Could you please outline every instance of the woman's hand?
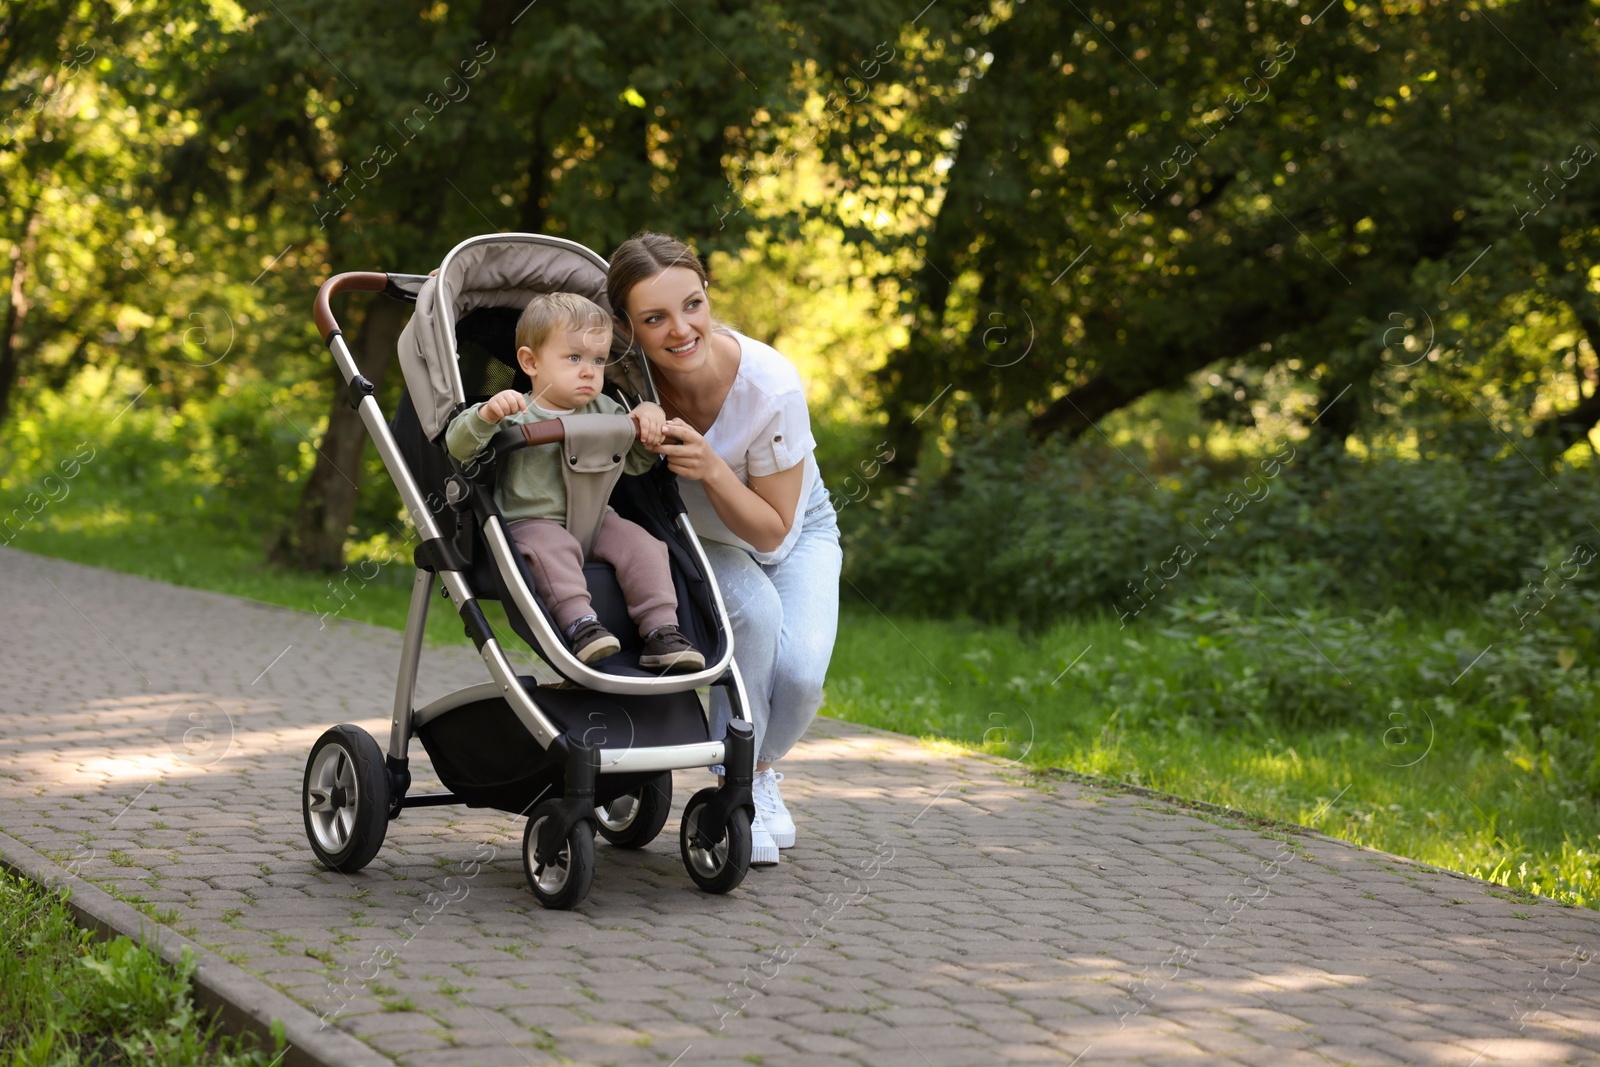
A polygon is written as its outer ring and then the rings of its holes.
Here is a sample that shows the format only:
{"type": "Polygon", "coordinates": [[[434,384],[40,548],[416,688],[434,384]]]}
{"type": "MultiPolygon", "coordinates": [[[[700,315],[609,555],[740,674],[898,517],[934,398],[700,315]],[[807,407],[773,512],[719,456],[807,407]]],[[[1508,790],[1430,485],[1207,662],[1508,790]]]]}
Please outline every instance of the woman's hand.
{"type": "Polygon", "coordinates": [[[804,482],[806,468],[804,462],[772,475],[751,477],[746,485],[693,426],[678,418],[666,422],[665,431],[669,441],[653,449],[667,458],[669,469],[678,476],[700,481],[714,510],[728,529],[761,552],[774,551],[781,545],[792,527],[804,482]]]}
{"type": "Polygon", "coordinates": [[[731,470],[700,433],[682,419],[671,419],[664,424],[665,441],[653,449],[667,458],[669,469],[678,476],[704,482],[718,479],[724,472],[731,474],[731,470]]]}
{"type": "Polygon", "coordinates": [[[642,402],[633,408],[629,413],[641,442],[648,448],[655,449],[665,441],[665,431],[666,419],[664,411],[659,405],[652,402],[642,402]]]}
{"type": "Polygon", "coordinates": [[[478,415],[485,423],[496,424],[509,415],[525,411],[527,407],[525,396],[515,390],[508,389],[495,394],[479,408],[478,415]]]}

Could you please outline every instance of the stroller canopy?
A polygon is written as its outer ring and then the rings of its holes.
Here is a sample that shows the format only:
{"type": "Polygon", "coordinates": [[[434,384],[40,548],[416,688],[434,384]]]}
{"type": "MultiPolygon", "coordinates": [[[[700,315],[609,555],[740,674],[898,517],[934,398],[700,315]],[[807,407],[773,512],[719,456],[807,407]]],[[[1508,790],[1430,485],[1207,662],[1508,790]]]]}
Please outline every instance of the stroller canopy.
{"type": "MultiPolygon", "coordinates": [[[[402,372],[422,428],[429,440],[438,440],[456,406],[467,402],[457,364],[456,322],[474,309],[495,307],[521,309],[538,293],[569,292],[585,296],[610,313],[606,289],[607,261],[589,249],[566,239],[542,235],[509,233],[473,237],[451,249],[436,274],[419,289],[414,313],[402,331],[398,346],[402,372]]],[[[606,377],[636,397],[652,398],[647,373],[633,361],[614,358],[606,377]]]]}

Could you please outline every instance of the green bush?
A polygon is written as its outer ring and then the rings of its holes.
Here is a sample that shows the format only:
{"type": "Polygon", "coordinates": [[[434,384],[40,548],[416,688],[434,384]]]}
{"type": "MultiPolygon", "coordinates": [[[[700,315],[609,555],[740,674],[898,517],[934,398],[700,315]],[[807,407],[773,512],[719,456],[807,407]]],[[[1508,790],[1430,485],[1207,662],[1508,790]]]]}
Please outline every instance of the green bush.
{"type": "Polygon", "coordinates": [[[847,576],[864,597],[882,609],[1020,623],[1038,631],[1067,616],[1107,614],[1129,623],[1179,599],[1208,594],[1236,607],[1271,605],[1280,610],[1325,601],[1348,609],[1471,604],[1522,585],[1529,564],[1599,536],[1586,518],[1600,510],[1600,479],[1593,470],[1567,470],[1547,480],[1520,458],[1408,460],[1391,456],[1319,462],[1291,443],[1253,461],[1220,465],[1189,458],[1153,473],[1146,457],[1090,443],[1033,446],[1015,429],[1001,429],[959,444],[946,477],[878,495],[852,512],[847,509],[847,576]]]}

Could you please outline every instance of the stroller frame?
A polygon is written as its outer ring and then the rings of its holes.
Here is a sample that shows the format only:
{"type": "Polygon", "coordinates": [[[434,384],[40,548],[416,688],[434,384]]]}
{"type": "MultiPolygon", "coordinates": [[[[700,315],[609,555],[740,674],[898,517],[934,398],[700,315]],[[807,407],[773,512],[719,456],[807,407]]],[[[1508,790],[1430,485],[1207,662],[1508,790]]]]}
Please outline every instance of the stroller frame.
{"type": "MultiPolygon", "coordinates": [[[[487,484],[458,472],[444,483],[447,508],[436,518],[437,499],[425,495],[378,403],[373,384],[361,374],[330,307],[331,298],[343,292],[372,292],[415,304],[430,282],[441,288],[458,256],[483,244],[524,244],[576,254],[603,274],[606,261],[580,244],[543,234],[496,234],[468,239],[451,250],[434,277],[357,271],[335,275],[321,285],[314,304],[314,319],[355,408],[416,529],[415,573],[402,646],[386,753],[360,728],[344,723],[325,732],[308,759],[302,797],[308,839],[322,864],[348,873],[365,867],[381,846],[386,824],[406,809],[462,803],[528,814],[523,864],[534,895],[544,907],[569,908],[586,896],[593,869],[593,837],[596,830],[617,846],[640,848],[658,834],[670,804],[671,771],[725,764],[724,784],[697,792],[685,809],[679,844],[688,873],[702,889],[725,893],[740,884],[749,865],[753,737],[744,685],[736,665],[724,602],[714,578],[706,584],[724,640],[723,654],[697,672],[650,677],[609,674],[576,659],[527,584],[487,484]],[[734,713],[725,739],[636,746],[609,747],[562,723],[533,678],[519,676],[478,604],[469,562],[460,549],[461,524],[474,521],[474,497],[483,541],[517,612],[536,640],[536,650],[569,685],[624,701],[635,699],[687,693],[709,684],[726,688],[734,713]],[[555,778],[525,809],[457,792],[410,795],[409,744],[418,731],[459,710],[504,707],[546,754],[555,778]],[[490,680],[449,693],[418,709],[415,697],[426,624],[436,588],[449,598],[487,669],[490,680]],[[446,531],[439,518],[454,513],[458,529],[446,531]]],[[[562,440],[562,423],[554,419],[499,434],[492,446],[496,458],[514,449],[562,440]]],[[[680,500],[675,520],[704,576],[713,572],[680,500]]],[[[467,401],[454,356],[444,362],[458,413],[467,401]]],[[[443,350],[454,353],[454,310],[443,350]]],[[[645,361],[639,361],[648,399],[654,395],[645,361]]]]}

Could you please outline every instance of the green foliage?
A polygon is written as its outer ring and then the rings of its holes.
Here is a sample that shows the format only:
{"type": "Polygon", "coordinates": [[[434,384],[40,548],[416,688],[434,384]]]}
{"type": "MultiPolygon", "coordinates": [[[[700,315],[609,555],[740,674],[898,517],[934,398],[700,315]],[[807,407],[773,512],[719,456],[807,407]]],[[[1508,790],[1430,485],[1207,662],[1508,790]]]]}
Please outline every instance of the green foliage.
{"type": "MultiPolygon", "coordinates": [[[[900,52],[857,103],[827,118],[826,158],[841,171],[836,216],[864,246],[901,252],[888,273],[906,279],[901,306],[911,333],[878,373],[898,444],[915,445],[912,418],[944,387],[972,400],[975,416],[1025,412],[1035,435],[1088,433],[1097,421],[1150,391],[1182,386],[1192,372],[1214,366],[1245,387],[1216,394],[1218,416],[1252,420],[1251,390],[1269,369],[1289,377],[1304,391],[1291,415],[1334,443],[1360,428],[1393,428],[1396,419],[1476,420],[1474,404],[1503,428],[1552,430],[1552,412],[1582,411],[1579,428],[1556,434],[1556,455],[1596,422],[1594,355],[1600,332],[1594,282],[1600,140],[1585,118],[1600,107],[1597,25],[1585,4],[1528,0],[1479,11],[1411,3],[1262,4],[1221,17],[1203,4],[1149,0],[1129,4],[940,4],[894,41],[900,52]],[[1349,385],[1347,404],[1317,424],[1312,417],[1349,385]]],[[[1451,444],[1430,425],[1424,435],[1435,449],[1451,444]]]]}
{"type": "Polygon", "coordinates": [[[1600,470],[1576,467],[1546,479],[1519,456],[1415,461],[1387,455],[1329,461],[1287,442],[1260,459],[1222,463],[1190,455],[1152,473],[1137,448],[1030,446],[1017,428],[992,431],[959,445],[947,476],[916,482],[844,515],[851,526],[846,573],[863,595],[886,609],[1020,622],[1039,629],[1072,614],[1107,613],[1130,621],[1173,599],[1208,592],[1234,606],[1273,604],[1284,610],[1320,601],[1379,610],[1393,604],[1471,602],[1523,585],[1527,567],[1553,551],[1567,557],[1579,543],[1600,543],[1589,521],[1600,501],[1600,470]]]}
{"type": "MultiPolygon", "coordinates": [[[[881,1],[813,5],[802,18],[774,3],[731,9],[704,1],[432,5],[402,18],[370,0],[298,1],[251,13],[225,0],[116,7],[57,0],[7,9],[0,100],[21,108],[0,139],[0,248],[16,282],[0,339],[0,409],[29,410],[87,368],[113,377],[122,399],[217,424],[188,438],[223,488],[271,505],[271,525],[293,512],[335,400],[331,371],[304,314],[312,287],[336,269],[424,270],[461,237],[498,228],[561,232],[605,252],[640,225],[684,233],[714,257],[730,310],[759,335],[810,351],[816,397],[874,431],[840,466],[842,480],[885,447],[904,473],[924,430],[934,439],[1003,411],[1028,415],[1033,433],[1075,432],[1151,390],[1193,384],[1209,419],[1260,425],[1269,393],[1287,424],[1304,424],[1347,384],[1348,397],[1313,428],[1338,443],[1358,430],[1429,456],[1525,452],[1544,465],[1600,417],[1593,271],[1597,172],[1574,147],[1593,133],[1578,117],[1596,96],[1594,23],[1572,5],[1526,0],[1486,14],[1420,5],[1270,6],[1222,21],[1190,4],[1087,5],[939,3],[915,15],[881,1]],[[1563,108],[1549,107],[1545,75],[1561,85],[1563,108]]],[[[359,542],[390,531],[397,503],[370,455],[333,482],[362,485],[360,500],[332,517],[359,542]]],[[[359,340],[365,304],[352,300],[341,321],[359,340]]],[[[391,409],[399,380],[373,372],[391,409]]]]}
{"type": "MultiPolygon", "coordinates": [[[[47,892],[16,876],[0,871],[0,1057],[5,1067],[74,1067],[78,1064],[243,1067],[268,1067],[276,1058],[256,1048],[253,1037],[222,1038],[217,1020],[203,1016],[194,1005],[190,983],[196,965],[187,951],[174,969],[165,965],[153,949],[122,936],[103,943],[75,924],[64,895],[47,892]]],[[[275,1054],[283,1049],[282,1033],[277,1032],[275,1054]]]]}
{"type": "MultiPolygon", "coordinates": [[[[220,527],[254,531],[258,539],[276,515],[293,506],[295,483],[309,467],[311,449],[279,412],[292,409],[295,420],[313,420],[284,389],[276,402],[256,388],[228,389],[210,399],[191,398],[175,410],[127,405],[122,381],[90,370],[60,392],[42,395],[32,409],[19,415],[8,429],[9,452],[0,474],[0,523],[16,519],[31,494],[47,518],[53,511],[57,529],[99,530],[126,525],[131,511],[154,523],[166,522],[204,512],[220,527]],[[84,501],[109,498],[116,502],[102,508],[85,506],[84,501]]],[[[0,533],[0,544],[18,531],[14,526],[0,533]]]]}
{"type": "Polygon", "coordinates": [[[0,326],[0,419],[45,393],[60,389],[83,367],[136,367],[140,378],[124,401],[153,385],[148,401],[179,405],[197,389],[208,393],[238,362],[276,363],[278,352],[243,326],[282,314],[282,290],[272,278],[255,281],[288,241],[278,242],[280,217],[269,204],[256,205],[248,220],[232,195],[191,203],[182,219],[159,209],[152,188],[162,155],[191,139],[197,131],[182,96],[182,80],[216,60],[204,43],[239,30],[238,10],[226,0],[136,1],[118,5],[56,1],[9,5],[0,15],[0,37],[7,43],[0,64],[0,252],[8,266],[0,326]]]}
{"type": "Polygon", "coordinates": [[[701,238],[705,250],[737,249],[753,218],[738,211],[722,162],[794,111],[806,92],[799,71],[839,68],[877,25],[890,26],[900,13],[881,1],[816,5],[801,19],[774,3],[727,8],[699,0],[670,4],[652,0],[439,5],[405,18],[371,0],[318,4],[297,0],[219,40],[227,59],[181,80],[200,117],[200,135],[181,148],[168,198],[177,204],[196,190],[213,194],[239,181],[252,188],[288,184],[304,225],[317,227],[339,269],[425,270],[462,236],[501,228],[561,233],[605,252],[644,225],[701,238]]]}

